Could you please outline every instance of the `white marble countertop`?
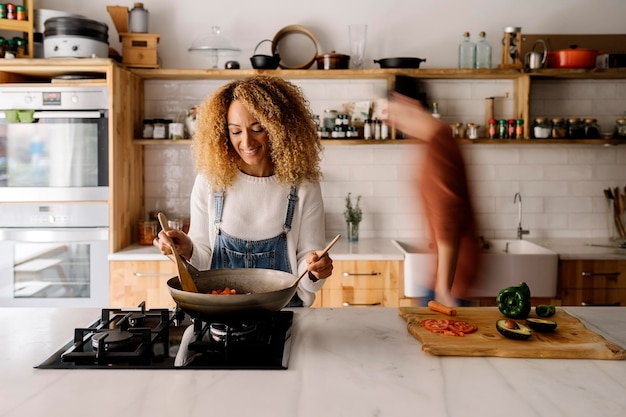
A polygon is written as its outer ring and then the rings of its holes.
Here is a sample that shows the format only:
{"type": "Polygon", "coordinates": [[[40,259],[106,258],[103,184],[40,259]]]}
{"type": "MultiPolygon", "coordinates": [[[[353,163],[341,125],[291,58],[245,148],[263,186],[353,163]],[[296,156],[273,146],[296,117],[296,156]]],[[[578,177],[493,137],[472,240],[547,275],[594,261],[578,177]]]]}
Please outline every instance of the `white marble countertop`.
{"type": "MultiPolygon", "coordinates": [[[[45,370],[32,368],[73,337],[73,328],[86,326],[99,316],[98,309],[36,309],[0,308],[0,359],[0,417],[29,416],[164,416],[183,415],[187,417],[212,415],[272,417],[395,416],[423,415],[431,417],[538,416],[566,416],[570,417],[623,416],[626,409],[626,361],[573,359],[569,360],[493,358],[438,357],[422,352],[420,343],[407,332],[405,323],[394,308],[346,309],[296,309],[289,369],[276,371],[168,370],[45,370]]],[[[626,316],[622,307],[575,307],[566,309],[582,319],[593,330],[626,348],[626,316]]]]}
{"type": "MultiPolygon", "coordinates": [[[[385,238],[369,238],[361,239],[355,243],[349,243],[346,238],[341,238],[333,247],[330,252],[331,257],[336,260],[403,260],[403,255],[398,248],[394,246],[391,239],[385,238]]],[[[129,261],[140,261],[159,260],[168,261],[169,259],[163,255],[153,246],[141,246],[136,244],[127,247],[120,251],[109,254],[108,260],[129,261]]],[[[330,237],[326,240],[330,241],[333,237],[330,237]]]]}

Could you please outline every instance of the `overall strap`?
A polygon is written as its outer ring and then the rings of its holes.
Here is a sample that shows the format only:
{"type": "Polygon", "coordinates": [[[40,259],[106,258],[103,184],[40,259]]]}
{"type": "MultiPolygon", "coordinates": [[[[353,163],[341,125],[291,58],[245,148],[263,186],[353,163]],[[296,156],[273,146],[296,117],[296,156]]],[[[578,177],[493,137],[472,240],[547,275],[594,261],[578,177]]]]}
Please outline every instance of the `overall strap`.
{"type": "Polygon", "coordinates": [[[216,233],[219,233],[223,210],[224,198],[224,191],[214,192],[214,197],[215,217],[214,222],[216,233]]]}
{"type": "Polygon", "coordinates": [[[296,203],[298,200],[298,188],[292,185],[288,198],[288,202],[287,211],[284,224],[283,229],[284,234],[287,234],[291,229],[291,225],[295,209],[296,203]]]}

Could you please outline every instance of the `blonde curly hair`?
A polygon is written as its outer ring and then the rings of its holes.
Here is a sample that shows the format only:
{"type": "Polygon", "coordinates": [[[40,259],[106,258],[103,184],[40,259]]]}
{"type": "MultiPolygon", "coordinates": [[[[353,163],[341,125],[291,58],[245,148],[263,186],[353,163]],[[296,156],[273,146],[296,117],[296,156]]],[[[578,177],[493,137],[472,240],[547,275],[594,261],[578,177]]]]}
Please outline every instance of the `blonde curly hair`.
{"type": "Polygon", "coordinates": [[[237,162],[240,158],[230,141],[227,123],[227,113],[232,102],[236,100],[243,104],[266,130],[270,141],[270,156],[275,168],[274,173],[279,183],[296,186],[306,180],[319,181],[321,177],[320,163],[322,147],[308,102],[300,88],[282,78],[269,76],[254,76],[249,78],[231,82],[221,87],[204,101],[199,110],[192,147],[195,157],[197,171],[204,175],[214,190],[225,190],[233,181],[238,171],[237,162]]]}

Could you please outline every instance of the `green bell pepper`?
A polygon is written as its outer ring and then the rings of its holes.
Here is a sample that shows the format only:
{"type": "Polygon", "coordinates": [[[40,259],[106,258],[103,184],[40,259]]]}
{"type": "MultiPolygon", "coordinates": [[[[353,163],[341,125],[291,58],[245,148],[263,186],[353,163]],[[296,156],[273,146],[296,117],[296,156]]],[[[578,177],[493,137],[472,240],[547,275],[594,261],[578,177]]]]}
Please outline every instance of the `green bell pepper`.
{"type": "Polygon", "coordinates": [[[518,286],[514,286],[503,289],[498,294],[496,299],[499,310],[506,317],[516,319],[523,319],[527,318],[531,310],[531,297],[529,288],[525,282],[521,282],[518,286]]]}

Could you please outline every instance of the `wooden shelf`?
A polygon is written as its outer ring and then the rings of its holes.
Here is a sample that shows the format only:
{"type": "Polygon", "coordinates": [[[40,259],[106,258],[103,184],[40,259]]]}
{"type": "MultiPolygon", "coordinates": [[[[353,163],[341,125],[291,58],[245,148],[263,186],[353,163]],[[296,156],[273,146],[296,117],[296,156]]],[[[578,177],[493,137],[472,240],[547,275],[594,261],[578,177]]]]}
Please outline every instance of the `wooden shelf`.
{"type": "Polygon", "coordinates": [[[23,0],[22,3],[26,10],[27,20],[23,21],[22,20],[4,19],[0,19],[0,30],[12,31],[25,33],[27,37],[28,49],[27,47],[27,58],[33,58],[34,41],[34,6],[33,4],[34,0],[23,0]]]}

